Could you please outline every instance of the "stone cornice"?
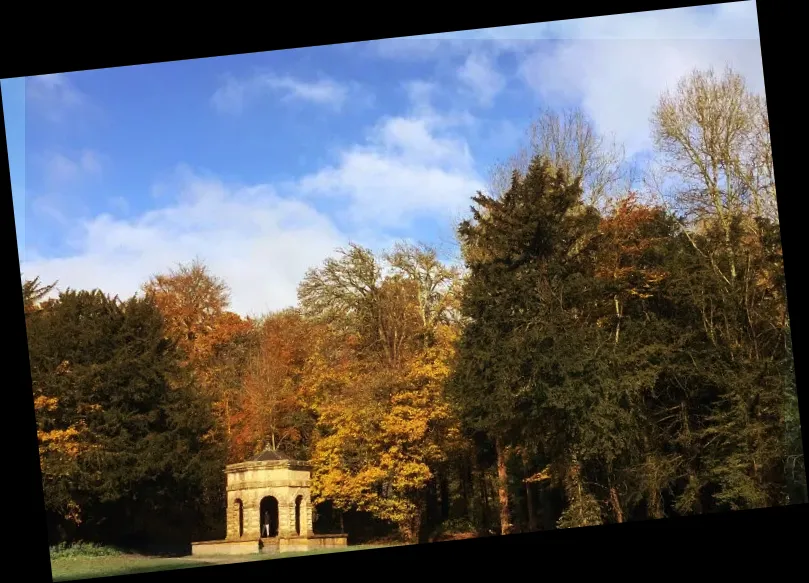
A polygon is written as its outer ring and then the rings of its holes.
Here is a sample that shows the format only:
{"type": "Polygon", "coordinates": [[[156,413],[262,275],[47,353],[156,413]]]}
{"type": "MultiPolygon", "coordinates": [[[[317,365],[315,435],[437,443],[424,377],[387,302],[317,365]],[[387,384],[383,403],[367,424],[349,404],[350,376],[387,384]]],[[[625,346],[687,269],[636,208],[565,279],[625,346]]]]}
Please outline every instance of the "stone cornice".
{"type": "Polygon", "coordinates": [[[284,480],[282,481],[253,481],[237,482],[227,485],[227,492],[275,488],[310,488],[310,481],[294,481],[284,480]]]}
{"type": "Polygon", "coordinates": [[[225,473],[235,473],[253,470],[270,469],[286,469],[307,471],[311,471],[311,464],[305,461],[289,460],[274,460],[270,461],[250,461],[233,464],[226,466],[225,473]]]}

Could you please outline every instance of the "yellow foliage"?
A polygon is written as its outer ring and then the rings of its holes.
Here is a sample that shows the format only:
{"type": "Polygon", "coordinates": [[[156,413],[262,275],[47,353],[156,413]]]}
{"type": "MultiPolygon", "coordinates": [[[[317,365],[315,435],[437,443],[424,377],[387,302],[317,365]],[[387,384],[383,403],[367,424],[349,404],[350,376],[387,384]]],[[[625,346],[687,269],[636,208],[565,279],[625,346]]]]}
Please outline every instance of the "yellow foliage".
{"type": "Polygon", "coordinates": [[[329,367],[325,362],[309,377],[323,434],[316,442],[313,454],[313,493],[316,500],[329,500],[339,509],[357,508],[398,524],[407,537],[413,535],[412,526],[421,513],[420,497],[432,477],[434,464],[442,462],[460,441],[460,431],[443,396],[443,383],[449,373],[455,335],[448,327],[437,327],[432,344],[394,370],[369,367],[357,361],[346,363],[341,367],[329,367]]]}
{"type": "Polygon", "coordinates": [[[44,395],[38,395],[34,400],[35,411],[51,412],[57,409],[59,402],[57,398],[52,397],[48,397],[44,395]]]}
{"type": "Polygon", "coordinates": [[[49,431],[45,431],[39,430],[37,433],[40,446],[40,454],[41,456],[47,453],[53,453],[61,455],[71,459],[76,459],[85,449],[81,441],[81,438],[86,428],[81,422],[79,424],[71,426],[66,429],[57,429],[49,431]]]}

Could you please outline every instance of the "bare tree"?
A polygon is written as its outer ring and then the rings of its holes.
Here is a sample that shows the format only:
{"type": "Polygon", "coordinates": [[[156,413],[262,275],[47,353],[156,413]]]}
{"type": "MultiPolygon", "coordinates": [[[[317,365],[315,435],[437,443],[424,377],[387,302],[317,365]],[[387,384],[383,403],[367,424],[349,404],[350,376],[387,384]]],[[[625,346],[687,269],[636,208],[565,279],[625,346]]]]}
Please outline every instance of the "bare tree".
{"type": "Polygon", "coordinates": [[[693,223],[714,219],[723,231],[729,259],[730,279],[736,279],[736,263],[731,242],[733,219],[743,216],[766,216],[776,221],[775,190],[766,101],[748,91],[744,78],[728,67],[720,77],[711,69],[704,71],[696,70],[679,82],[675,91],[668,91],[662,95],[652,117],[652,132],[656,148],[662,156],[660,168],[663,175],[677,176],[676,184],[664,195],[668,202],[693,223]]]}
{"type": "Polygon", "coordinates": [[[433,330],[437,324],[452,319],[456,302],[460,275],[458,269],[441,262],[435,249],[427,245],[417,245],[398,243],[391,252],[384,257],[396,273],[415,283],[419,313],[424,331],[433,330]]]}
{"type": "Polygon", "coordinates": [[[524,175],[532,158],[538,155],[545,156],[555,168],[564,170],[572,178],[581,178],[585,203],[600,207],[616,189],[622,186],[628,187],[632,177],[624,170],[625,150],[613,140],[599,133],[596,129],[593,121],[578,107],[559,111],[543,109],[527,130],[527,143],[521,146],[515,154],[492,169],[490,180],[491,192],[497,197],[510,187],[514,170],[524,175]]]}
{"type": "Polygon", "coordinates": [[[298,289],[298,297],[304,314],[328,322],[345,330],[351,329],[354,322],[367,318],[379,290],[382,279],[381,267],[371,250],[356,244],[350,244],[348,249],[337,249],[339,258],[328,258],[321,267],[308,270],[298,289]]]}
{"type": "Polygon", "coordinates": [[[381,350],[386,362],[394,366],[399,364],[409,342],[417,337],[425,338],[439,323],[449,320],[454,314],[458,275],[455,269],[446,266],[439,260],[436,250],[426,245],[411,245],[399,243],[389,252],[376,257],[371,250],[355,245],[346,250],[339,250],[340,257],[327,259],[320,268],[309,270],[298,289],[298,293],[303,313],[364,338],[368,348],[381,350]]]}

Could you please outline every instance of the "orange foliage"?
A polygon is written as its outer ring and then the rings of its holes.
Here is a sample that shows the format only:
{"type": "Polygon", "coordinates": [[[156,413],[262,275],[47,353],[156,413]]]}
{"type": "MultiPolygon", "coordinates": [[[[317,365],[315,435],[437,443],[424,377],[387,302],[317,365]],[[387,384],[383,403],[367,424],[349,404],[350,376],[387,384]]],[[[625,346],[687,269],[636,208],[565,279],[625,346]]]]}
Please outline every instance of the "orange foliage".
{"type": "Polygon", "coordinates": [[[645,299],[653,295],[657,284],[664,280],[667,274],[661,270],[644,264],[644,254],[655,246],[660,239],[651,234],[655,223],[660,216],[658,209],[640,205],[635,194],[630,194],[616,203],[609,214],[602,219],[600,230],[604,239],[597,267],[596,276],[614,281],[619,287],[619,294],[645,299]]]}
{"type": "MultiPolygon", "coordinates": [[[[143,286],[145,292],[157,305],[165,320],[168,337],[178,345],[185,357],[183,365],[189,368],[199,389],[214,399],[213,409],[221,428],[227,436],[231,433],[232,402],[234,398],[227,375],[232,375],[231,364],[223,354],[232,343],[252,332],[252,322],[228,311],[229,293],[225,283],[209,273],[207,267],[196,260],[189,265],[182,265],[167,274],[155,276],[143,286]]],[[[206,440],[215,439],[215,435],[207,435],[206,440]]]]}
{"type": "Polygon", "coordinates": [[[294,421],[293,417],[307,408],[304,403],[300,378],[302,370],[311,352],[310,344],[315,327],[304,320],[295,311],[286,311],[268,317],[257,330],[258,344],[248,361],[242,379],[242,389],[232,416],[233,431],[231,449],[231,458],[242,459],[267,446],[278,448],[290,444],[298,444],[306,437],[294,421]]]}

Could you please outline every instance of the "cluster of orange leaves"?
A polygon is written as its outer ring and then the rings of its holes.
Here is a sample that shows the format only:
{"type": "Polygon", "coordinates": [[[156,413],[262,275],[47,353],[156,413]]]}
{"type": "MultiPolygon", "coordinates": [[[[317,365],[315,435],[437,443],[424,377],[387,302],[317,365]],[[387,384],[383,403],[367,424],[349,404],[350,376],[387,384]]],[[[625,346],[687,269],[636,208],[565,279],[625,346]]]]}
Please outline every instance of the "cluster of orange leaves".
{"type": "Polygon", "coordinates": [[[294,413],[307,409],[303,393],[305,389],[299,379],[310,352],[316,329],[297,314],[290,311],[273,315],[257,328],[258,343],[243,372],[241,390],[232,413],[231,455],[233,459],[241,459],[272,443],[277,447],[286,442],[299,443],[304,437],[292,420],[294,413]]]}
{"type": "Polygon", "coordinates": [[[601,220],[600,231],[605,240],[598,262],[596,276],[618,282],[625,294],[642,299],[651,297],[654,293],[655,287],[668,276],[663,270],[642,265],[642,255],[658,243],[658,238],[644,234],[644,230],[652,225],[659,218],[659,210],[638,204],[637,195],[631,194],[617,201],[611,212],[601,220]]]}

